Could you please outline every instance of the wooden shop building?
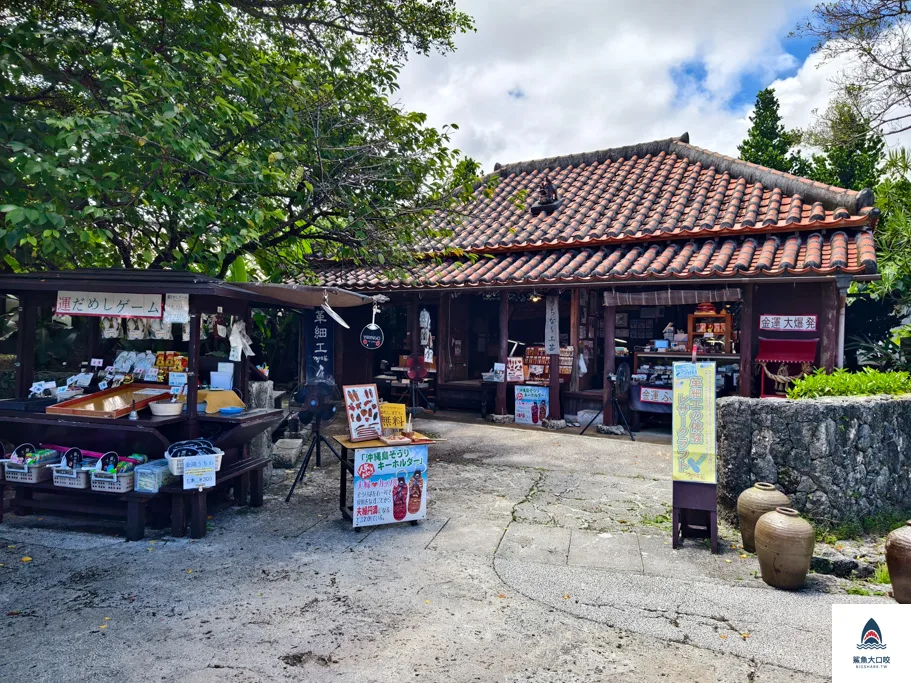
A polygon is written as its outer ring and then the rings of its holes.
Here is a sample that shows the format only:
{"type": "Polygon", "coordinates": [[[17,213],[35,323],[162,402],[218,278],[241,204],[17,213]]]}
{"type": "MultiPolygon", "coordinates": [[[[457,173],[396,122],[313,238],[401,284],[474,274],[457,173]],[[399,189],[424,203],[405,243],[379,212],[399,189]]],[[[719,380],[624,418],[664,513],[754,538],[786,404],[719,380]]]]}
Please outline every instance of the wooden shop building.
{"type": "Polygon", "coordinates": [[[440,215],[438,225],[452,234],[417,245],[424,258],[405,272],[325,263],[320,272],[324,284],[367,293],[383,293],[391,300],[375,318],[386,338],[377,350],[363,349],[357,335],[371,319],[366,307],[350,311],[351,327],[336,338],[336,376],[342,384],[376,380],[395,399],[409,393],[403,365],[409,355],[432,347],[433,361],[420,385],[429,402],[440,407],[513,413],[513,384],[549,386],[549,416],[556,418],[586,409],[600,410],[611,396],[613,375],[622,391],[621,402],[636,418],[671,412],[671,362],[695,357],[717,362],[719,394],[781,396],[790,379],[815,367],[831,369],[843,363],[845,295],[850,282],[877,278],[873,232],[878,217],[871,191],[850,192],[694,147],[686,134],[680,137],[588,153],[495,166],[496,188],[491,196],[480,188],[460,219],[440,215]],[[559,345],[545,349],[548,297],[556,297],[559,345]],[[495,363],[512,365],[510,382],[492,382],[495,363]]]}

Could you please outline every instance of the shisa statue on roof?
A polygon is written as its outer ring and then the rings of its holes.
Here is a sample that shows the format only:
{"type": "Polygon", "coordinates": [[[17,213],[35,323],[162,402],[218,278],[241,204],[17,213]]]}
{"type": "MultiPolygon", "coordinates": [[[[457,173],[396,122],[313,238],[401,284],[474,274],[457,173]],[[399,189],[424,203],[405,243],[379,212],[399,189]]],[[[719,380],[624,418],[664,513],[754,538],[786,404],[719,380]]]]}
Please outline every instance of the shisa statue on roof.
{"type": "Polygon", "coordinates": [[[557,200],[557,195],[556,190],[547,173],[545,173],[539,186],[538,193],[538,205],[544,205],[551,204],[557,200]]]}

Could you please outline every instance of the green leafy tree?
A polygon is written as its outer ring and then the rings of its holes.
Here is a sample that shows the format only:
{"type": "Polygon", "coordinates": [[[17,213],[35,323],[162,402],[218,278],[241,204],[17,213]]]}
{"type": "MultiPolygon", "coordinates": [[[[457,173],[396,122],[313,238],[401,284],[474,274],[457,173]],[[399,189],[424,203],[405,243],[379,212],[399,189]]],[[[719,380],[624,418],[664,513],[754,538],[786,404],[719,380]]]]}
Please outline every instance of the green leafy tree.
{"type": "Polygon", "coordinates": [[[834,100],[805,137],[807,143],[822,150],[822,154],[813,155],[808,175],[815,180],[840,187],[856,190],[875,187],[879,181],[885,146],[882,136],[871,126],[871,122],[865,118],[860,108],[858,95],[844,94],[834,100]]]}
{"type": "Polygon", "coordinates": [[[407,258],[412,242],[434,232],[427,217],[452,207],[475,179],[478,167],[450,147],[450,128],[429,128],[423,114],[404,111],[394,101],[398,71],[408,51],[450,50],[454,33],[471,29],[471,21],[448,0],[284,0],[280,2],[145,0],[13,0],[0,9],[0,207],[1,268],[20,270],[82,266],[171,267],[239,277],[246,262],[277,277],[301,274],[315,254],[367,263],[394,263],[407,258]]]}
{"type": "Polygon", "coordinates": [[[758,91],[754,111],[749,118],[751,124],[746,138],[738,147],[738,152],[743,160],[784,172],[793,172],[800,175],[805,169],[805,162],[798,152],[791,151],[800,141],[800,131],[787,131],[781,121],[778,100],[772,87],[758,91]]]}

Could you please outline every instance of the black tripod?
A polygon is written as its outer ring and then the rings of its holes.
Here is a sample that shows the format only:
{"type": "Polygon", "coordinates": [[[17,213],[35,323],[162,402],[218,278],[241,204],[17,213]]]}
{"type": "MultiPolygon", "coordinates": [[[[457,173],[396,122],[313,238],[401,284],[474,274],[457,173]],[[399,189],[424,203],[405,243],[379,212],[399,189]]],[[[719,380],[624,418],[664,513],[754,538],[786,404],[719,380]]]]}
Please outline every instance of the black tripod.
{"type": "MultiPolygon", "coordinates": [[[[632,441],[636,441],[635,440],[624,414],[623,413],[616,395],[616,383],[615,376],[611,375],[608,380],[611,386],[611,398],[603,404],[600,414],[604,414],[609,404],[613,410],[619,417],[626,432],[632,441]]],[[[597,413],[585,427],[580,434],[584,434],[587,429],[592,425],[599,415],[597,413]]]]}
{"type": "Polygon", "coordinates": [[[297,474],[290,490],[286,498],[286,503],[289,502],[297,485],[303,478],[311,457],[315,452],[317,466],[321,466],[321,444],[324,443],[337,458],[342,462],[342,458],[332,445],[328,439],[321,434],[320,429],[320,419],[317,417],[313,424],[311,439],[307,452],[297,474]]]}

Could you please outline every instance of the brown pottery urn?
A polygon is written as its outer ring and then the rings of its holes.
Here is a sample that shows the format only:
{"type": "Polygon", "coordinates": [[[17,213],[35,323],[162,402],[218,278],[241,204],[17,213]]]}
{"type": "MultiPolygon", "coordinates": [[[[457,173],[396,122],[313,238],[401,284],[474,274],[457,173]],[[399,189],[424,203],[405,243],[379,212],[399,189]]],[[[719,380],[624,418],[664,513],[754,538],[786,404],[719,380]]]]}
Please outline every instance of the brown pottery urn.
{"type": "Polygon", "coordinates": [[[790,505],[790,501],[787,495],[777,490],[772,484],[764,482],[757,482],[754,486],[743,491],[737,499],[737,510],[744,551],[755,552],[754,533],[756,523],[762,515],[773,510],[777,507],[786,507],[790,505]]]}
{"type": "Polygon", "coordinates": [[[885,546],[886,560],[895,600],[899,603],[906,604],[911,604],[911,519],[906,525],[894,530],[888,535],[885,546]]]}
{"type": "Polygon", "coordinates": [[[791,508],[780,507],[761,516],[755,527],[755,544],[760,566],[762,579],[767,584],[780,589],[797,589],[803,586],[809,569],[815,541],[814,530],[808,522],[800,517],[798,512],[791,508]]]}

